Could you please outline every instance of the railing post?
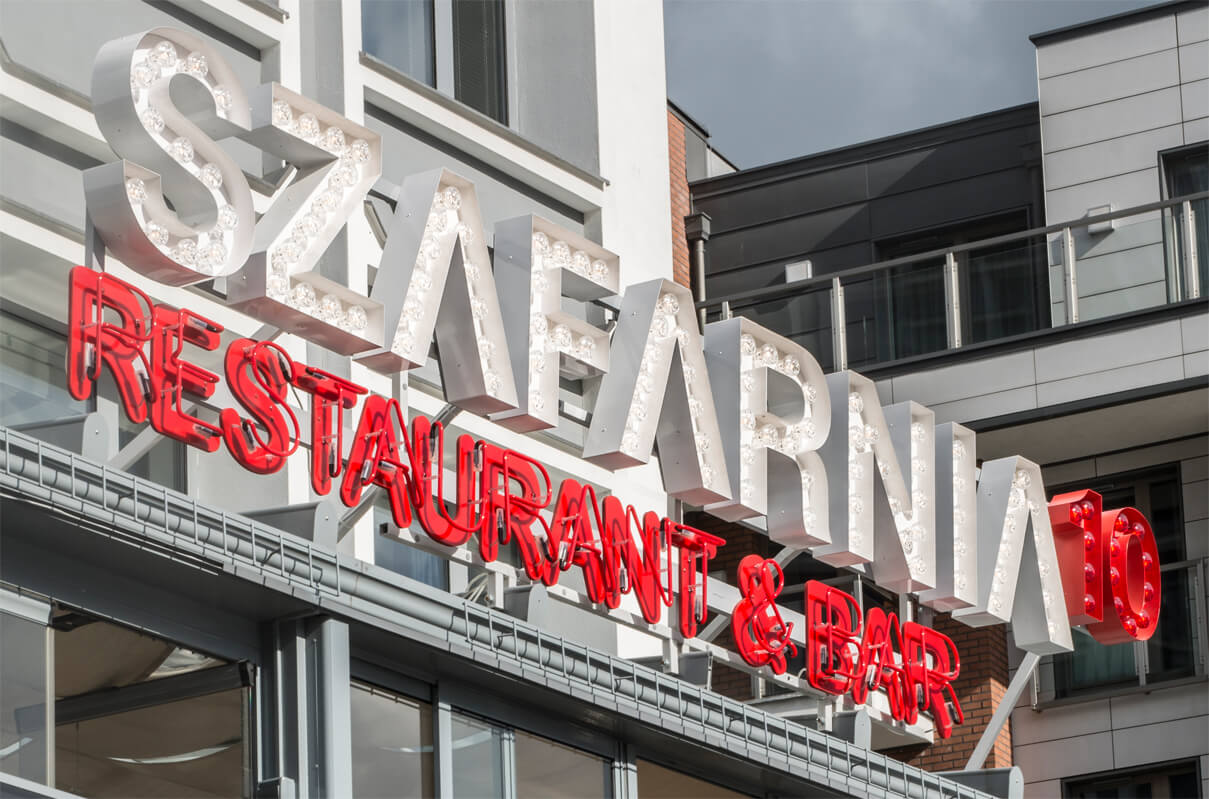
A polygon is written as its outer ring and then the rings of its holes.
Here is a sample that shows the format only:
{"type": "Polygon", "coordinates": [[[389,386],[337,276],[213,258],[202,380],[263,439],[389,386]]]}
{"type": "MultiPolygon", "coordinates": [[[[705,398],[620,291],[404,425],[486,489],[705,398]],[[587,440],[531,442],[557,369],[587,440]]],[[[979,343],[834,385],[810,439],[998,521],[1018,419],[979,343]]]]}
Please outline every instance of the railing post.
{"type": "Polygon", "coordinates": [[[1065,227],[1062,232],[1064,285],[1065,295],[1065,317],[1067,325],[1079,322],[1077,279],[1074,239],[1071,227],[1065,227]]]}
{"type": "Polygon", "coordinates": [[[838,371],[846,370],[848,366],[846,331],[846,321],[844,295],[844,290],[839,278],[835,276],[832,280],[831,297],[831,315],[833,346],[834,368],[838,371]]]}
{"type": "Polygon", "coordinates": [[[960,302],[960,289],[957,259],[953,252],[948,252],[945,258],[945,282],[946,326],[947,346],[951,349],[960,348],[962,344],[961,313],[960,302]]]}
{"type": "Polygon", "coordinates": [[[1182,205],[1184,230],[1183,231],[1183,256],[1182,260],[1183,270],[1183,298],[1188,299],[1200,298],[1201,290],[1199,279],[1198,258],[1194,210],[1190,201],[1184,201],[1182,205]]]}

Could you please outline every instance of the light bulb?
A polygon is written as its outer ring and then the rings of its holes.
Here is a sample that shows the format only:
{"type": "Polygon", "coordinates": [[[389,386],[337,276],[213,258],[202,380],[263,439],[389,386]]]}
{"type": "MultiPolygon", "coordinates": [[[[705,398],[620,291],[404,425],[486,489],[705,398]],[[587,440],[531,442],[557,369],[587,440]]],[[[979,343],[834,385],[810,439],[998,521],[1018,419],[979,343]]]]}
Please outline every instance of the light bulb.
{"type": "Polygon", "coordinates": [[[197,78],[205,78],[208,73],[208,66],[206,56],[199,52],[192,52],[187,57],[184,65],[185,71],[197,78]]]}
{"type": "Polygon", "coordinates": [[[176,137],[171,144],[171,155],[178,161],[182,163],[192,163],[194,156],[194,151],[193,146],[190,140],[184,137],[176,137]]]}
{"type": "Polygon", "coordinates": [[[346,139],[343,131],[334,126],[328,128],[323,132],[322,145],[325,149],[336,154],[340,154],[344,152],[347,146],[346,139]]]}
{"type": "Polygon", "coordinates": [[[459,210],[461,203],[461,196],[460,191],[457,187],[449,186],[444,191],[444,203],[445,207],[451,210],[459,210]]]}
{"type": "Polygon", "coordinates": [[[215,163],[207,163],[201,169],[200,176],[203,184],[212,189],[216,190],[221,188],[223,179],[220,168],[215,163]]]}
{"type": "Polygon", "coordinates": [[[153,221],[147,223],[146,232],[148,239],[158,247],[162,247],[166,246],[169,240],[169,233],[165,227],[153,221]]]}
{"type": "Polygon", "coordinates": [[[178,56],[175,46],[170,41],[162,40],[155,45],[148,55],[148,61],[153,64],[161,68],[168,67],[175,67],[178,56]]]}
{"type": "Polygon", "coordinates": [[[344,314],[342,304],[336,296],[329,294],[322,297],[318,305],[317,317],[334,325],[338,325],[343,319],[344,314]]]}
{"type": "Polygon", "coordinates": [[[602,260],[597,260],[592,262],[590,269],[589,275],[592,280],[598,283],[603,283],[608,279],[609,271],[606,262],[602,260]]]}
{"type": "Polygon", "coordinates": [[[218,228],[229,231],[234,230],[239,226],[239,214],[231,205],[224,205],[218,209],[216,224],[218,228]]]}
{"type": "Polygon", "coordinates": [[[791,376],[797,376],[800,371],[800,363],[797,358],[788,355],[781,361],[780,371],[791,376]]]}
{"type": "Polygon", "coordinates": [[[197,244],[196,240],[190,238],[180,240],[175,247],[173,251],[173,257],[177,262],[189,267],[193,267],[197,259],[197,244]]]}
{"type": "Polygon", "coordinates": [[[287,127],[291,125],[293,121],[293,111],[288,102],[281,100],[275,100],[272,105],[272,123],[279,127],[287,127]]]}
{"type": "Polygon", "coordinates": [[[314,309],[316,302],[316,295],[313,288],[308,283],[299,283],[294,288],[291,294],[291,304],[300,310],[309,313],[314,309]]]}
{"type": "Polygon", "coordinates": [[[165,126],[164,120],[159,111],[152,107],[149,107],[141,113],[140,118],[142,123],[146,129],[155,133],[162,132],[165,126]]]}
{"type": "Polygon", "coordinates": [[[349,152],[354,161],[358,163],[367,163],[370,159],[371,153],[369,144],[366,140],[356,139],[351,144],[349,148],[349,152]]]}
{"type": "Polygon", "coordinates": [[[230,109],[233,101],[231,90],[223,86],[214,88],[213,95],[216,107],[221,112],[225,112],[230,109]]]}
{"type": "Polygon", "coordinates": [[[541,231],[535,231],[532,236],[532,245],[534,250],[540,254],[544,254],[549,251],[550,245],[547,234],[541,231]]]}
{"type": "Polygon", "coordinates": [[[863,400],[859,394],[855,392],[849,393],[849,412],[858,414],[862,412],[864,408],[864,404],[863,400]]]}
{"type": "Polygon", "coordinates": [[[295,124],[296,130],[300,137],[308,141],[313,141],[317,140],[320,134],[320,127],[317,118],[313,113],[305,112],[298,117],[295,124]]]}
{"type": "Polygon", "coordinates": [[[150,87],[157,77],[158,69],[147,62],[140,62],[131,69],[131,87],[136,90],[150,87]]]}
{"type": "Polygon", "coordinates": [[[146,187],[144,181],[139,178],[133,178],[126,181],[126,188],[129,199],[136,204],[140,204],[146,200],[147,196],[146,187]]]}
{"type": "Polygon", "coordinates": [[[587,276],[590,265],[590,258],[584,251],[575,251],[570,262],[570,268],[576,273],[582,276],[587,276]]]}
{"type": "Polygon", "coordinates": [[[350,305],[345,314],[345,323],[349,330],[356,333],[360,333],[366,329],[368,324],[368,318],[367,313],[363,307],[358,305],[350,305]]]}

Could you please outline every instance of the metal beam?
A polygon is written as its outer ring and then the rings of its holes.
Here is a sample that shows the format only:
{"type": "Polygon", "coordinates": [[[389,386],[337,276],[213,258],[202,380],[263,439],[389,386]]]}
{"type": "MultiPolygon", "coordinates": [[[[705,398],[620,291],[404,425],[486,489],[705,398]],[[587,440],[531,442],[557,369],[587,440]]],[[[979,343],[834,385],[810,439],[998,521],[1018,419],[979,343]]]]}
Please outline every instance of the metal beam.
{"type": "Polygon", "coordinates": [[[1006,722],[1029,681],[1040,659],[1040,655],[1028,651],[999,703],[965,767],[966,771],[981,769],[1000,731],[1006,722]]]}

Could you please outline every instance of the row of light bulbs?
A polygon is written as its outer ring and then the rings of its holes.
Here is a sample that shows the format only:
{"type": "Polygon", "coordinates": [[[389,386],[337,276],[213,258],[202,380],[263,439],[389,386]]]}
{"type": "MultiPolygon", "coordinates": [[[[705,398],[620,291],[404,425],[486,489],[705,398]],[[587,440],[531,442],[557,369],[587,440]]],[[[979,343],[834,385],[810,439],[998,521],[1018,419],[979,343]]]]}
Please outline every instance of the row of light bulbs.
{"type": "Polygon", "coordinates": [[[307,112],[295,116],[295,109],[285,100],[274,100],[272,107],[272,125],[294,132],[301,138],[321,146],[339,158],[329,170],[324,187],[315,195],[305,212],[295,217],[294,224],[287,234],[280,237],[269,252],[269,272],[265,290],[269,297],[290,307],[355,335],[363,335],[368,325],[368,315],[364,307],[356,304],[345,305],[337,295],[318,293],[310,283],[291,279],[292,272],[316,242],[326,225],[328,217],[343,204],[346,194],[361,181],[363,165],[371,159],[369,143],[361,139],[348,140],[343,130],[333,125],[322,131],[315,115],[307,112]]]}
{"type": "MultiPolygon", "coordinates": [[[[232,94],[227,87],[211,85],[206,56],[200,52],[191,52],[181,59],[174,43],[160,39],[131,70],[131,86],[137,103],[146,106],[140,113],[140,121],[144,127],[176,161],[201,180],[206,187],[221,197],[222,173],[215,163],[196,164],[193,143],[187,138],[167,129],[161,112],[149,104],[149,99],[144,93],[158,80],[179,73],[188,74],[206,83],[212,94],[219,115],[225,117],[231,106],[232,94]]],[[[216,274],[226,262],[228,253],[228,235],[238,227],[239,217],[235,209],[220,201],[216,224],[209,232],[198,236],[173,237],[165,226],[148,218],[143,204],[147,197],[146,183],[140,178],[131,178],[125,183],[129,199],[141,211],[143,228],[148,239],[159,249],[180,264],[210,274],[216,274]]]]}

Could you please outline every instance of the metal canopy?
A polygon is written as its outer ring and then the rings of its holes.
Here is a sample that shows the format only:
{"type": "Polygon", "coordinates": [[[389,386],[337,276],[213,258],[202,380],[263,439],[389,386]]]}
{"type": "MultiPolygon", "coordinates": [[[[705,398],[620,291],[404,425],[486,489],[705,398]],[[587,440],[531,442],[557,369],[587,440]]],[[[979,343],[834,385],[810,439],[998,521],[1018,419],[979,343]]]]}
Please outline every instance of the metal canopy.
{"type": "Polygon", "coordinates": [[[192,568],[228,575],[309,604],[318,610],[413,640],[528,684],[617,715],[622,720],[697,742],[712,750],[847,796],[988,798],[993,796],[607,653],[570,642],[502,612],[482,607],[236,514],[202,505],[184,495],[0,426],[0,496],[6,505],[32,505],[114,545],[134,547],[192,568]]]}

